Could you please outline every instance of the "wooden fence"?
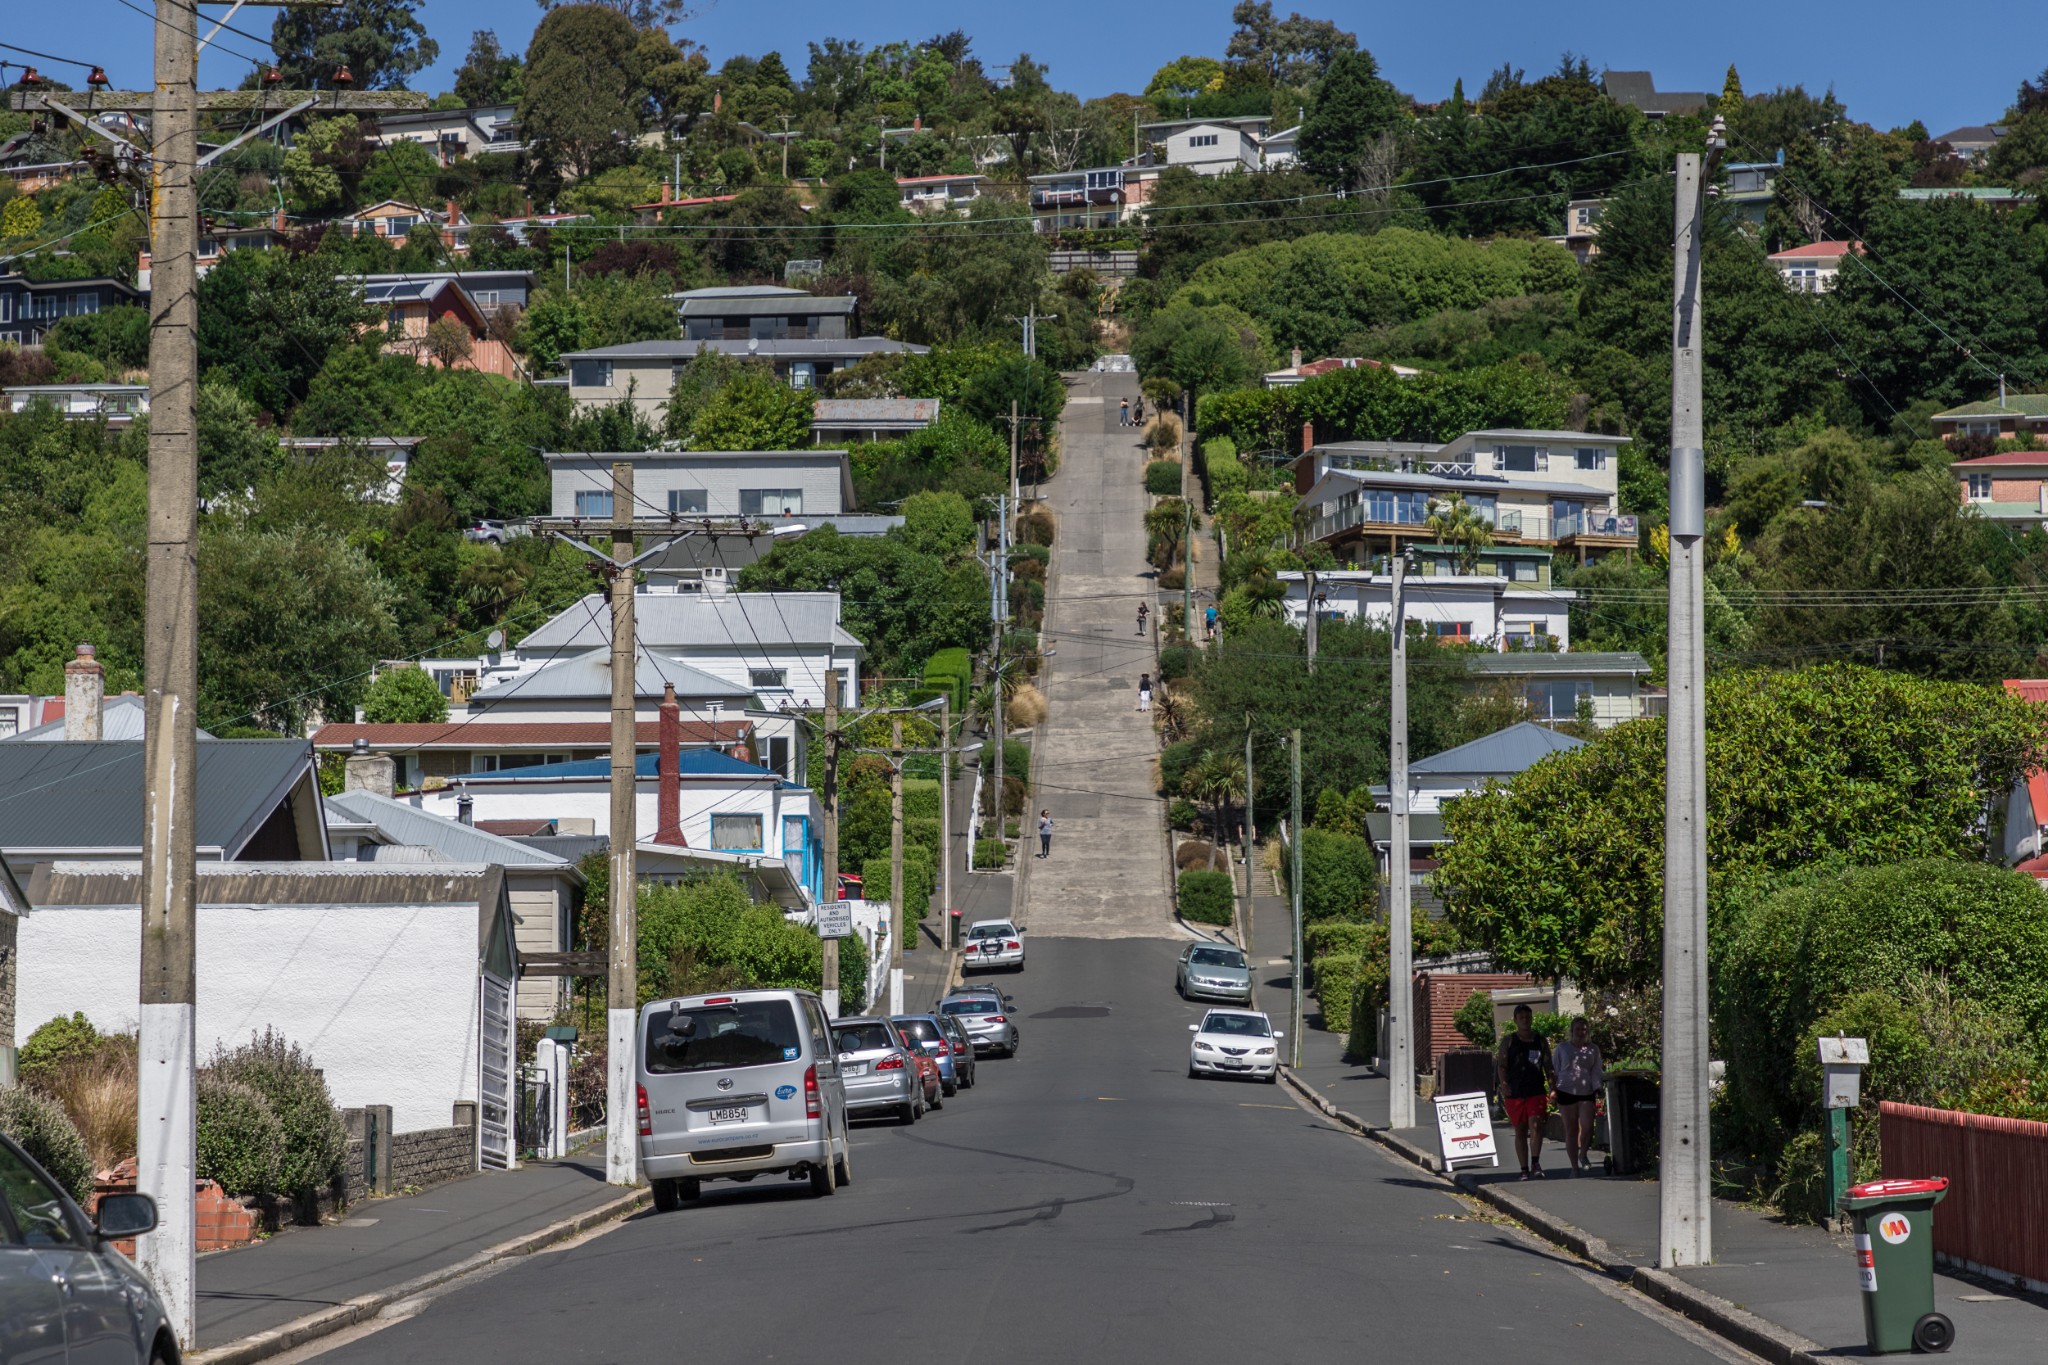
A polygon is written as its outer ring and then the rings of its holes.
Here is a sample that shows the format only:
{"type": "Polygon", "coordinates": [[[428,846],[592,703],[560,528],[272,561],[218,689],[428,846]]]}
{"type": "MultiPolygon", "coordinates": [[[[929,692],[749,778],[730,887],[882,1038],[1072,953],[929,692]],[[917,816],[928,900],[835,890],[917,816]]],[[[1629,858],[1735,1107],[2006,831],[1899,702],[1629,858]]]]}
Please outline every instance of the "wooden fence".
{"type": "Polygon", "coordinates": [[[1883,1175],[1888,1178],[1948,1177],[1951,1188],[1933,1215],[1936,1254],[1963,1268],[2017,1281],[2033,1291],[2048,1290],[2048,1238],[2041,1230],[2048,1213],[2048,1123],[2003,1118],[1887,1102],[1880,1104],[1883,1175]]]}

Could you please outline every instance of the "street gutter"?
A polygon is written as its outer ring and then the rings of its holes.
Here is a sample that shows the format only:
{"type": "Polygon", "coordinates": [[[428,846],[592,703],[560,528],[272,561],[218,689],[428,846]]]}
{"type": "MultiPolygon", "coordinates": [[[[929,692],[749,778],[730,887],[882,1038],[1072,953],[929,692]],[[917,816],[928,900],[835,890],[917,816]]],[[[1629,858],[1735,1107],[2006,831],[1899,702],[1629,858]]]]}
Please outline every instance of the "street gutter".
{"type": "Polygon", "coordinates": [[[533,1254],[630,1215],[651,1204],[651,1190],[643,1187],[624,1193],[602,1205],[509,1240],[412,1279],[302,1317],[277,1328],[258,1332],[225,1344],[184,1354],[185,1365],[250,1365],[375,1318],[385,1309],[502,1261],[533,1254]]]}
{"type": "Polygon", "coordinates": [[[1319,1112],[1394,1152],[1466,1195],[1499,1209],[1539,1236],[1589,1262],[1611,1278],[1634,1289],[1773,1365],[1827,1365],[1824,1347],[1656,1267],[1638,1265],[1614,1251],[1606,1241],[1533,1204],[1499,1183],[1481,1183],[1465,1173],[1444,1174],[1438,1154],[1338,1107],[1285,1065],[1279,1069],[1286,1084],[1319,1112]]]}

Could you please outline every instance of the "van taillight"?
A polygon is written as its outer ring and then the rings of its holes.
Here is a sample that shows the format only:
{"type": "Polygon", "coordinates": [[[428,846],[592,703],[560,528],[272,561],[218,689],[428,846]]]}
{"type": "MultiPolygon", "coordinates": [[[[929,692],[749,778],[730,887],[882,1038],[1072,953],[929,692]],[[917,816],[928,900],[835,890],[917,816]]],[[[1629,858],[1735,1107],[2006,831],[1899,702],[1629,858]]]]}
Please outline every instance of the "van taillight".
{"type": "Polygon", "coordinates": [[[644,1085],[637,1086],[637,1103],[638,1135],[643,1136],[652,1136],[651,1114],[648,1097],[644,1085]]]}
{"type": "Polygon", "coordinates": [[[807,1068],[804,1078],[804,1088],[807,1118],[821,1118],[820,1095],[815,1066],[807,1068]]]}

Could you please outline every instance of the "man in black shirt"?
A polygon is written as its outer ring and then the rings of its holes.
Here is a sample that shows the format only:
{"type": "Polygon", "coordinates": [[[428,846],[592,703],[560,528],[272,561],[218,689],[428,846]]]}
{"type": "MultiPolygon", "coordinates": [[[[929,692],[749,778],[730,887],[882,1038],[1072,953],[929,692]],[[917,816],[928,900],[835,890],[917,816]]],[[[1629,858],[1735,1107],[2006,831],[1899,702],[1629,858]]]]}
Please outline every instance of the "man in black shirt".
{"type": "Polygon", "coordinates": [[[1540,1160],[1549,1093],[1552,1088],[1553,1067],[1547,1042],[1533,1030],[1533,1010],[1524,1003],[1513,1009],[1515,1029],[1502,1043],[1495,1059],[1505,1110],[1515,1133],[1516,1152],[1523,1180],[1543,1176],[1540,1160]]]}

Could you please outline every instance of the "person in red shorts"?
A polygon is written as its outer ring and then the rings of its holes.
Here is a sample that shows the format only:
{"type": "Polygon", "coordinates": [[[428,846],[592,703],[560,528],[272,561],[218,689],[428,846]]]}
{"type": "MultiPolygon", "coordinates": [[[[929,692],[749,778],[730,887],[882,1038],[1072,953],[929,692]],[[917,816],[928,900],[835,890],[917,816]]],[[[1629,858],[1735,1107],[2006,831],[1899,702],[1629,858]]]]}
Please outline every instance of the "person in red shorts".
{"type": "Polygon", "coordinates": [[[1533,1013],[1529,1005],[1517,1005],[1513,1011],[1514,1031],[1503,1041],[1496,1057],[1498,1077],[1508,1120],[1515,1133],[1515,1146],[1523,1180],[1543,1176],[1540,1160],[1548,1098],[1554,1075],[1550,1051],[1544,1039],[1533,1030],[1533,1013]]]}

